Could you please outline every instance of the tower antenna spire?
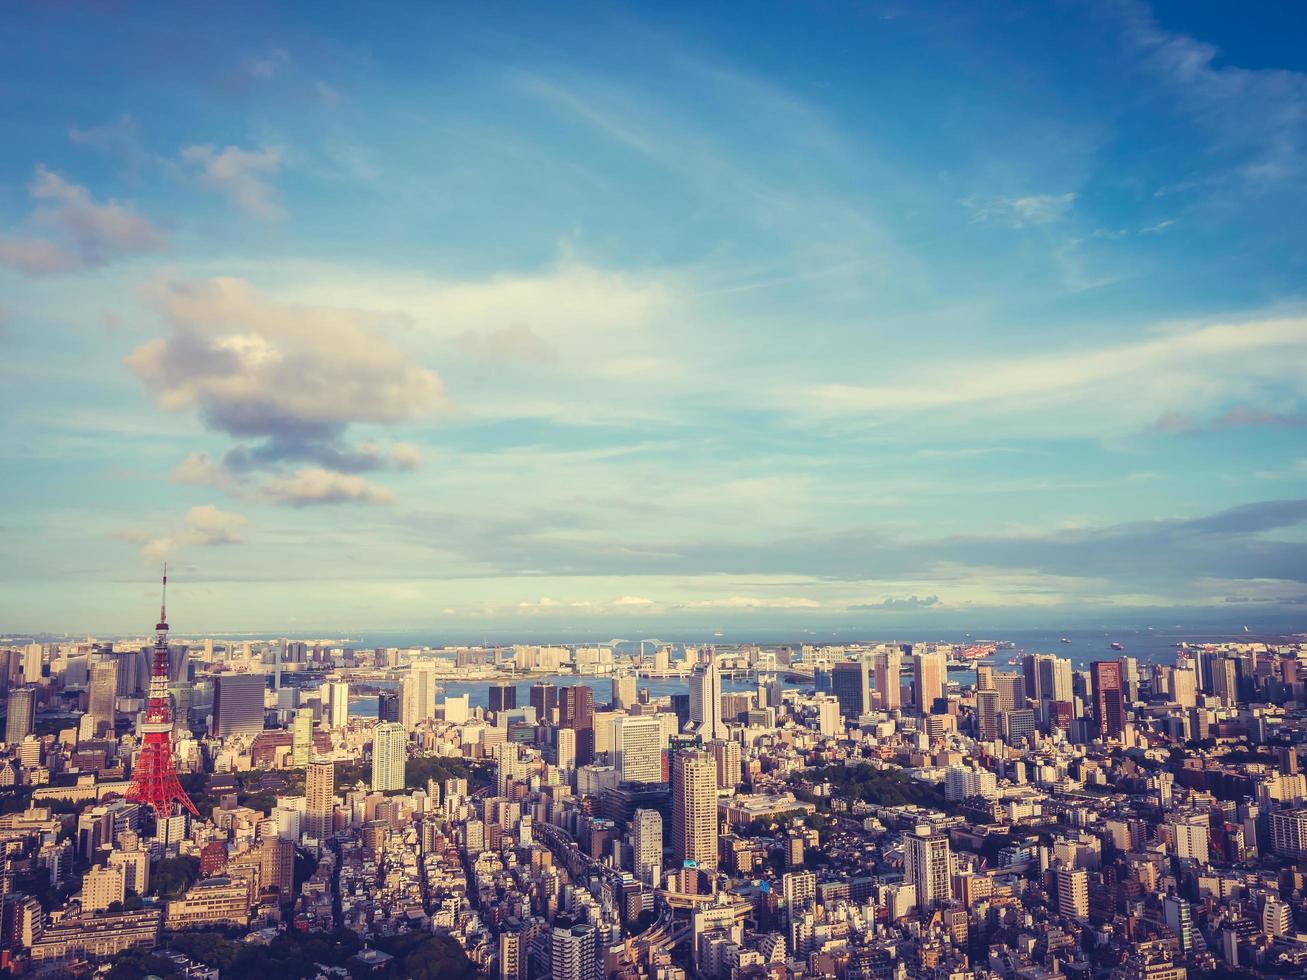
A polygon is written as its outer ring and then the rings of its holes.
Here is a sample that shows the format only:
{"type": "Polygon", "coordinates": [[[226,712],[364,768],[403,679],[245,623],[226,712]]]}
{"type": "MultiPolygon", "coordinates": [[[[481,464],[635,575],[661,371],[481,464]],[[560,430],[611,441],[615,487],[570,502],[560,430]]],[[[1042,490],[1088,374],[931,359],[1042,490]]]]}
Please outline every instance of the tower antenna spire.
{"type": "Polygon", "coordinates": [[[137,732],[141,740],[141,748],[134,762],[132,783],[125,796],[128,800],[150,806],[154,810],[157,822],[185,810],[198,817],[198,811],[182,787],[177,775],[173,755],[172,733],[174,728],[173,701],[169,688],[170,672],[170,653],[167,636],[166,605],[167,568],[165,561],[162,576],[161,609],[151,661],[151,675],[144,719],[138,723],[137,732]]]}

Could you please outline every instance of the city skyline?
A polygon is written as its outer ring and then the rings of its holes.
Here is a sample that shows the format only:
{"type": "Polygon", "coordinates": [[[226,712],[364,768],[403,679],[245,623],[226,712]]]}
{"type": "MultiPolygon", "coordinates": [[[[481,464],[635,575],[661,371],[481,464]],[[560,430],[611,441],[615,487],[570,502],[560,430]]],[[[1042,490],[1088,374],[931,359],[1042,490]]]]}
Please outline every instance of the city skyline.
{"type": "Polygon", "coordinates": [[[885,637],[999,626],[1202,623],[1267,632],[1290,629],[1307,602],[1307,323],[1302,276],[1307,168],[1307,63],[1298,8],[1124,3],[982,12],[942,4],[759,8],[751,19],[688,7],[495,11],[396,4],[355,10],[237,5],[238,13],[12,6],[0,18],[26,44],[0,67],[9,137],[0,153],[0,376],[14,395],[0,430],[6,489],[0,631],[140,633],[163,558],[185,598],[178,634],[401,629],[441,637],[606,635],[850,629],[885,637]]]}

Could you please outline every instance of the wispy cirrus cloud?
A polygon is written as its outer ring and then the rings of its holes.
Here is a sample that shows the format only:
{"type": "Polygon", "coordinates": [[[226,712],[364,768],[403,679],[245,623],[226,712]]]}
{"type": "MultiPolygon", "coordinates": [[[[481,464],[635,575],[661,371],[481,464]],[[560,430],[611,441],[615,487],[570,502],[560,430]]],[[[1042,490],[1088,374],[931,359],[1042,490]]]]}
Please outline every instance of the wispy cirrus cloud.
{"type": "MultiPolygon", "coordinates": [[[[1059,405],[1074,409],[1083,424],[1148,427],[1160,416],[1189,411],[1191,404],[1208,404],[1286,387],[1307,396],[1307,319],[1281,318],[1173,329],[1142,339],[1093,348],[934,366],[929,378],[876,384],[826,383],[804,389],[800,410],[815,416],[861,416],[900,417],[908,413],[972,406],[996,413],[1037,415],[1059,405]],[[1117,386],[1129,384],[1131,399],[1116,398],[1117,386]]],[[[1249,405],[1240,411],[1255,413],[1261,410],[1249,405]]]]}
{"type": "Polygon", "coordinates": [[[973,221],[995,223],[1018,229],[1033,225],[1044,225],[1059,221],[1069,216],[1077,196],[1073,191],[1059,194],[1035,194],[1020,196],[1001,195],[990,198],[967,197],[961,203],[971,214],[973,221]]]}
{"type": "Polygon", "coordinates": [[[247,216],[261,220],[277,220],[287,216],[277,191],[269,179],[277,174],[281,166],[281,153],[275,149],[245,150],[231,144],[220,149],[211,144],[187,146],[181,150],[180,159],[195,172],[201,185],[221,195],[247,216]]]}
{"type": "Polygon", "coordinates": [[[1231,167],[1234,175],[1254,186],[1300,180],[1307,175],[1307,73],[1278,68],[1250,69],[1219,61],[1221,52],[1217,46],[1162,27],[1146,3],[1126,2],[1110,8],[1122,18],[1124,37],[1147,72],[1159,82],[1189,120],[1212,138],[1215,159],[1231,167]]]}

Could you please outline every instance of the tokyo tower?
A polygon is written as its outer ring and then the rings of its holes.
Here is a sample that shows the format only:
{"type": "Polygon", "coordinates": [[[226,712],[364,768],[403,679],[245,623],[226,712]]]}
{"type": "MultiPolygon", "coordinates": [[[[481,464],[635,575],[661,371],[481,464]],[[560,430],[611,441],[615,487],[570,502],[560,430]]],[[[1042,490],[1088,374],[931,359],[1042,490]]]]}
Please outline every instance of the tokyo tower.
{"type": "Polygon", "coordinates": [[[173,815],[183,808],[198,817],[198,811],[180,784],[175,769],[172,744],[173,716],[168,686],[170,661],[167,637],[166,602],[166,564],[164,565],[161,608],[153,653],[151,677],[145,719],[139,727],[144,742],[135,766],[132,784],[126,795],[127,800],[152,806],[159,820],[173,815]]]}

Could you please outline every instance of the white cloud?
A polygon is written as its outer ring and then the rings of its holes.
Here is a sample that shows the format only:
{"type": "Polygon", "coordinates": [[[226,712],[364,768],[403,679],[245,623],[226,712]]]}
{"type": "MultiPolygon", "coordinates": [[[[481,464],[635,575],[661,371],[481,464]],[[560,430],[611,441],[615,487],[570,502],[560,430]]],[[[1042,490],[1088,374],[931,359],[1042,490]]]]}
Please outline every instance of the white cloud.
{"type": "Polygon", "coordinates": [[[687,608],[756,609],[787,609],[792,610],[821,608],[821,603],[810,598],[785,596],[777,597],[733,596],[722,598],[692,601],[686,604],[687,608]]]}
{"type": "Polygon", "coordinates": [[[117,257],[162,249],[167,245],[163,233],[130,206],[113,200],[97,204],[87,188],[69,182],[43,165],[38,165],[28,193],[37,204],[31,220],[34,225],[49,230],[55,239],[28,237],[0,237],[0,263],[34,275],[62,273],[105,264],[117,257]]]}
{"type": "Polygon", "coordinates": [[[421,451],[415,444],[404,442],[397,442],[390,447],[391,457],[396,467],[405,470],[417,469],[421,462],[421,451]]]}
{"type": "Polygon", "coordinates": [[[637,596],[628,595],[617,598],[610,604],[615,607],[650,607],[656,604],[653,599],[637,596]]]}
{"type": "Polygon", "coordinates": [[[154,536],[142,531],[119,532],[115,537],[140,545],[142,556],[151,561],[157,561],[189,548],[242,544],[248,521],[242,514],[222,511],[213,505],[200,505],[190,509],[176,526],[163,535],[154,536]]]}
{"type": "Polygon", "coordinates": [[[230,145],[220,150],[211,144],[187,146],[181,150],[181,159],[196,168],[202,185],[225,196],[229,201],[247,215],[262,220],[275,220],[285,217],[285,211],[275,189],[266,178],[276,175],[281,165],[281,155],[276,149],[246,150],[230,145]]]}
{"type": "Polygon", "coordinates": [[[452,411],[442,382],[435,373],[415,363],[385,336],[378,319],[349,310],[281,304],[240,279],[218,279],[160,283],[148,290],[149,299],[172,328],[169,336],[147,341],[126,358],[126,364],[169,411],[197,409],[210,427],[238,436],[291,440],[336,438],[352,422],[388,424],[436,412],[452,411]]]}
{"type": "Polygon", "coordinates": [[[1185,410],[1190,404],[1213,405],[1236,396],[1252,397],[1270,383],[1307,388],[1307,319],[1285,318],[1192,327],[1117,345],[987,361],[973,360],[932,367],[929,377],[874,385],[834,383],[808,387],[800,409],[818,415],[879,415],[888,417],[908,412],[964,406],[987,407],[999,411],[1037,413],[1059,405],[1074,409],[1081,425],[1098,426],[1112,420],[1151,426],[1160,416],[1185,410]]]}
{"type": "Polygon", "coordinates": [[[1014,197],[1002,195],[988,199],[968,198],[960,202],[971,212],[973,221],[1001,223],[1014,228],[1052,223],[1067,218],[1077,197],[1074,192],[1059,194],[1045,194],[1014,197]]]}
{"type": "Polygon", "coordinates": [[[198,452],[189,455],[170,472],[170,481],[179,484],[214,487],[224,489],[229,488],[232,483],[230,475],[221,465],[213,461],[208,453],[198,452]]]}
{"type": "Polygon", "coordinates": [[[259,488],[260,495],[268,501],[300,507],[324,504],[345,503],[388,504],[393,502],[395,496],[389,489],[372,483],[358,475],[341,473],[317,467],[308,467],[288,475],[273,478],[259,488]]]}

